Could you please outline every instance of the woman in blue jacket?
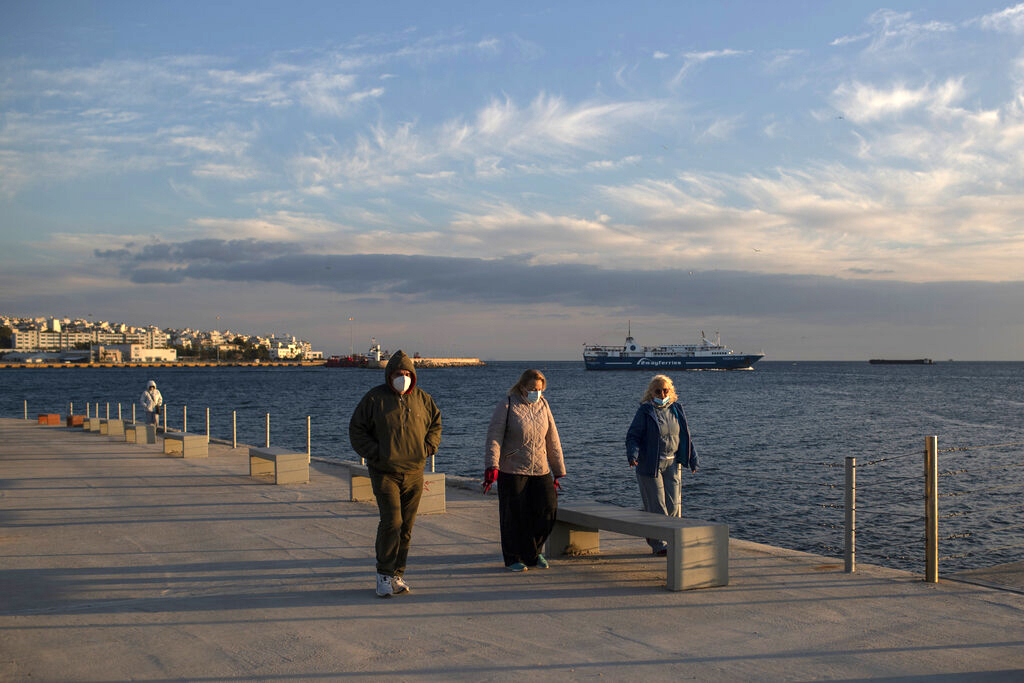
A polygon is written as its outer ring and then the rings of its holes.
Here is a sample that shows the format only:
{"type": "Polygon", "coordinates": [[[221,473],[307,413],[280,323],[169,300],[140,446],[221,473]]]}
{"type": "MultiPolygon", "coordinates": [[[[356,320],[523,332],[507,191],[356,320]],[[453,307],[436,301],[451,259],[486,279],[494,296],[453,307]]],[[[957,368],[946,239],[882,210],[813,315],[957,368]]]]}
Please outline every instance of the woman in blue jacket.
{"type": "MultiPolygon", "coordinates": [[[[626,449],[629,466],[635,468],[644,510],[676,517],[681,517],[681,469],[684,465],[694,474],[698,469],[698,458],[693,446],[683,409],[677,401],[677,396],[672,380],[666,375],[656,375],[651,380],[626,435],[626,449]]],[[[649,538],[647,541],[655,555],[667,555],[667,542],[649,538]]]]}

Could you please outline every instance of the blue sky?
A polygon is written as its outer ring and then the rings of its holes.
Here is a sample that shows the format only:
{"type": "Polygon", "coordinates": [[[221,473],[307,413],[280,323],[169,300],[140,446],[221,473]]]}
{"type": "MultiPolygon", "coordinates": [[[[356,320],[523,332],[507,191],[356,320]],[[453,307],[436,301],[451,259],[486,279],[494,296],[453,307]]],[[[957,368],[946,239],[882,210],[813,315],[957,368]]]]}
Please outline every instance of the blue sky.
{"type": "Polygon", "coordinates": [[[450,3],[50,2],[4,2],[0,16],[0,311],[16,315],[58,314],[167,325],[298,334],[331,353],[377,338],[390,349],[511,359],[578,359],[583,342],[619,343],[629,319],[641,343],[697,342],[701,330],[720,330],[724,343],[776,359],[861,359],[878,356],[1024,360],[1024,6],[999,2],[450,3]]]}

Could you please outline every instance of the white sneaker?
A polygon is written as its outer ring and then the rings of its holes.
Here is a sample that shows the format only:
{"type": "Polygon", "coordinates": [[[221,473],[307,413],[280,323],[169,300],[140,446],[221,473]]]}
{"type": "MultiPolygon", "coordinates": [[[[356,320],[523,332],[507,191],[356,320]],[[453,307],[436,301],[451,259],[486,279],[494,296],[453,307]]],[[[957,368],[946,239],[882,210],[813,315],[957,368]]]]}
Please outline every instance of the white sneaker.
{"type": "Polygon", "coordinates": [[[376,595],[381,598],[390,598],[395,593],[392,581],[392,577],[378,573],[377,575],[376,590],[376,595]]]}
{"type": "Polygon", "coordinates": [[[393,576],[395,577],[391,577],[391,584],[393,588],[393,593],[395,595],[410,591],[409,585],[405,582],[403,578],[398,576],[393,576]]]}

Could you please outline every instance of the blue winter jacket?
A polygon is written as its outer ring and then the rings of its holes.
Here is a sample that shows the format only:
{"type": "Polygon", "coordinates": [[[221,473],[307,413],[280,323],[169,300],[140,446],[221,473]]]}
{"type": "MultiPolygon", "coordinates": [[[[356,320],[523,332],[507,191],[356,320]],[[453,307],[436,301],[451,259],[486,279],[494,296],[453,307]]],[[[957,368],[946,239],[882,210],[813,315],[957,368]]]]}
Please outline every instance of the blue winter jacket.
{"type": "MultiPolygon", "coordinates": [[[[657,471],[659,462],[660,433],[655,412],[656,408],[648,401],[640,405],[627,432],[626,441],[627,458],[629,463],[637,463],[638,474],[654,477],[657,471]]],[[[676,452],[676,462],[695,472],[698,467],[698,458],[691,439],[684,411],[679,403],[675,402],[669,408],[675,415],[680,426],[679,446],[676,452]]]]}

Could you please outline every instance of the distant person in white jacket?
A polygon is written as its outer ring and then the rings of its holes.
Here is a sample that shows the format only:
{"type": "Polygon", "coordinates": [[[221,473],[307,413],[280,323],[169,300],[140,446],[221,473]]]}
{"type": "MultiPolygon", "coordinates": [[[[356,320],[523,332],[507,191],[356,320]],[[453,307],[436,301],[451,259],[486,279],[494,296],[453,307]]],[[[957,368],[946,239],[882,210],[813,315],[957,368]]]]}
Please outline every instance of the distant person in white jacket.
{"type": "Polygon", "coordinates": [[[154,381],[150,380],[147,384],[146,389],[142,394],[140,399],[140,403],[146,413],[146,424],[157,425],[158,416],[162,408],[163,401],[162,396],[154,381]]]}

